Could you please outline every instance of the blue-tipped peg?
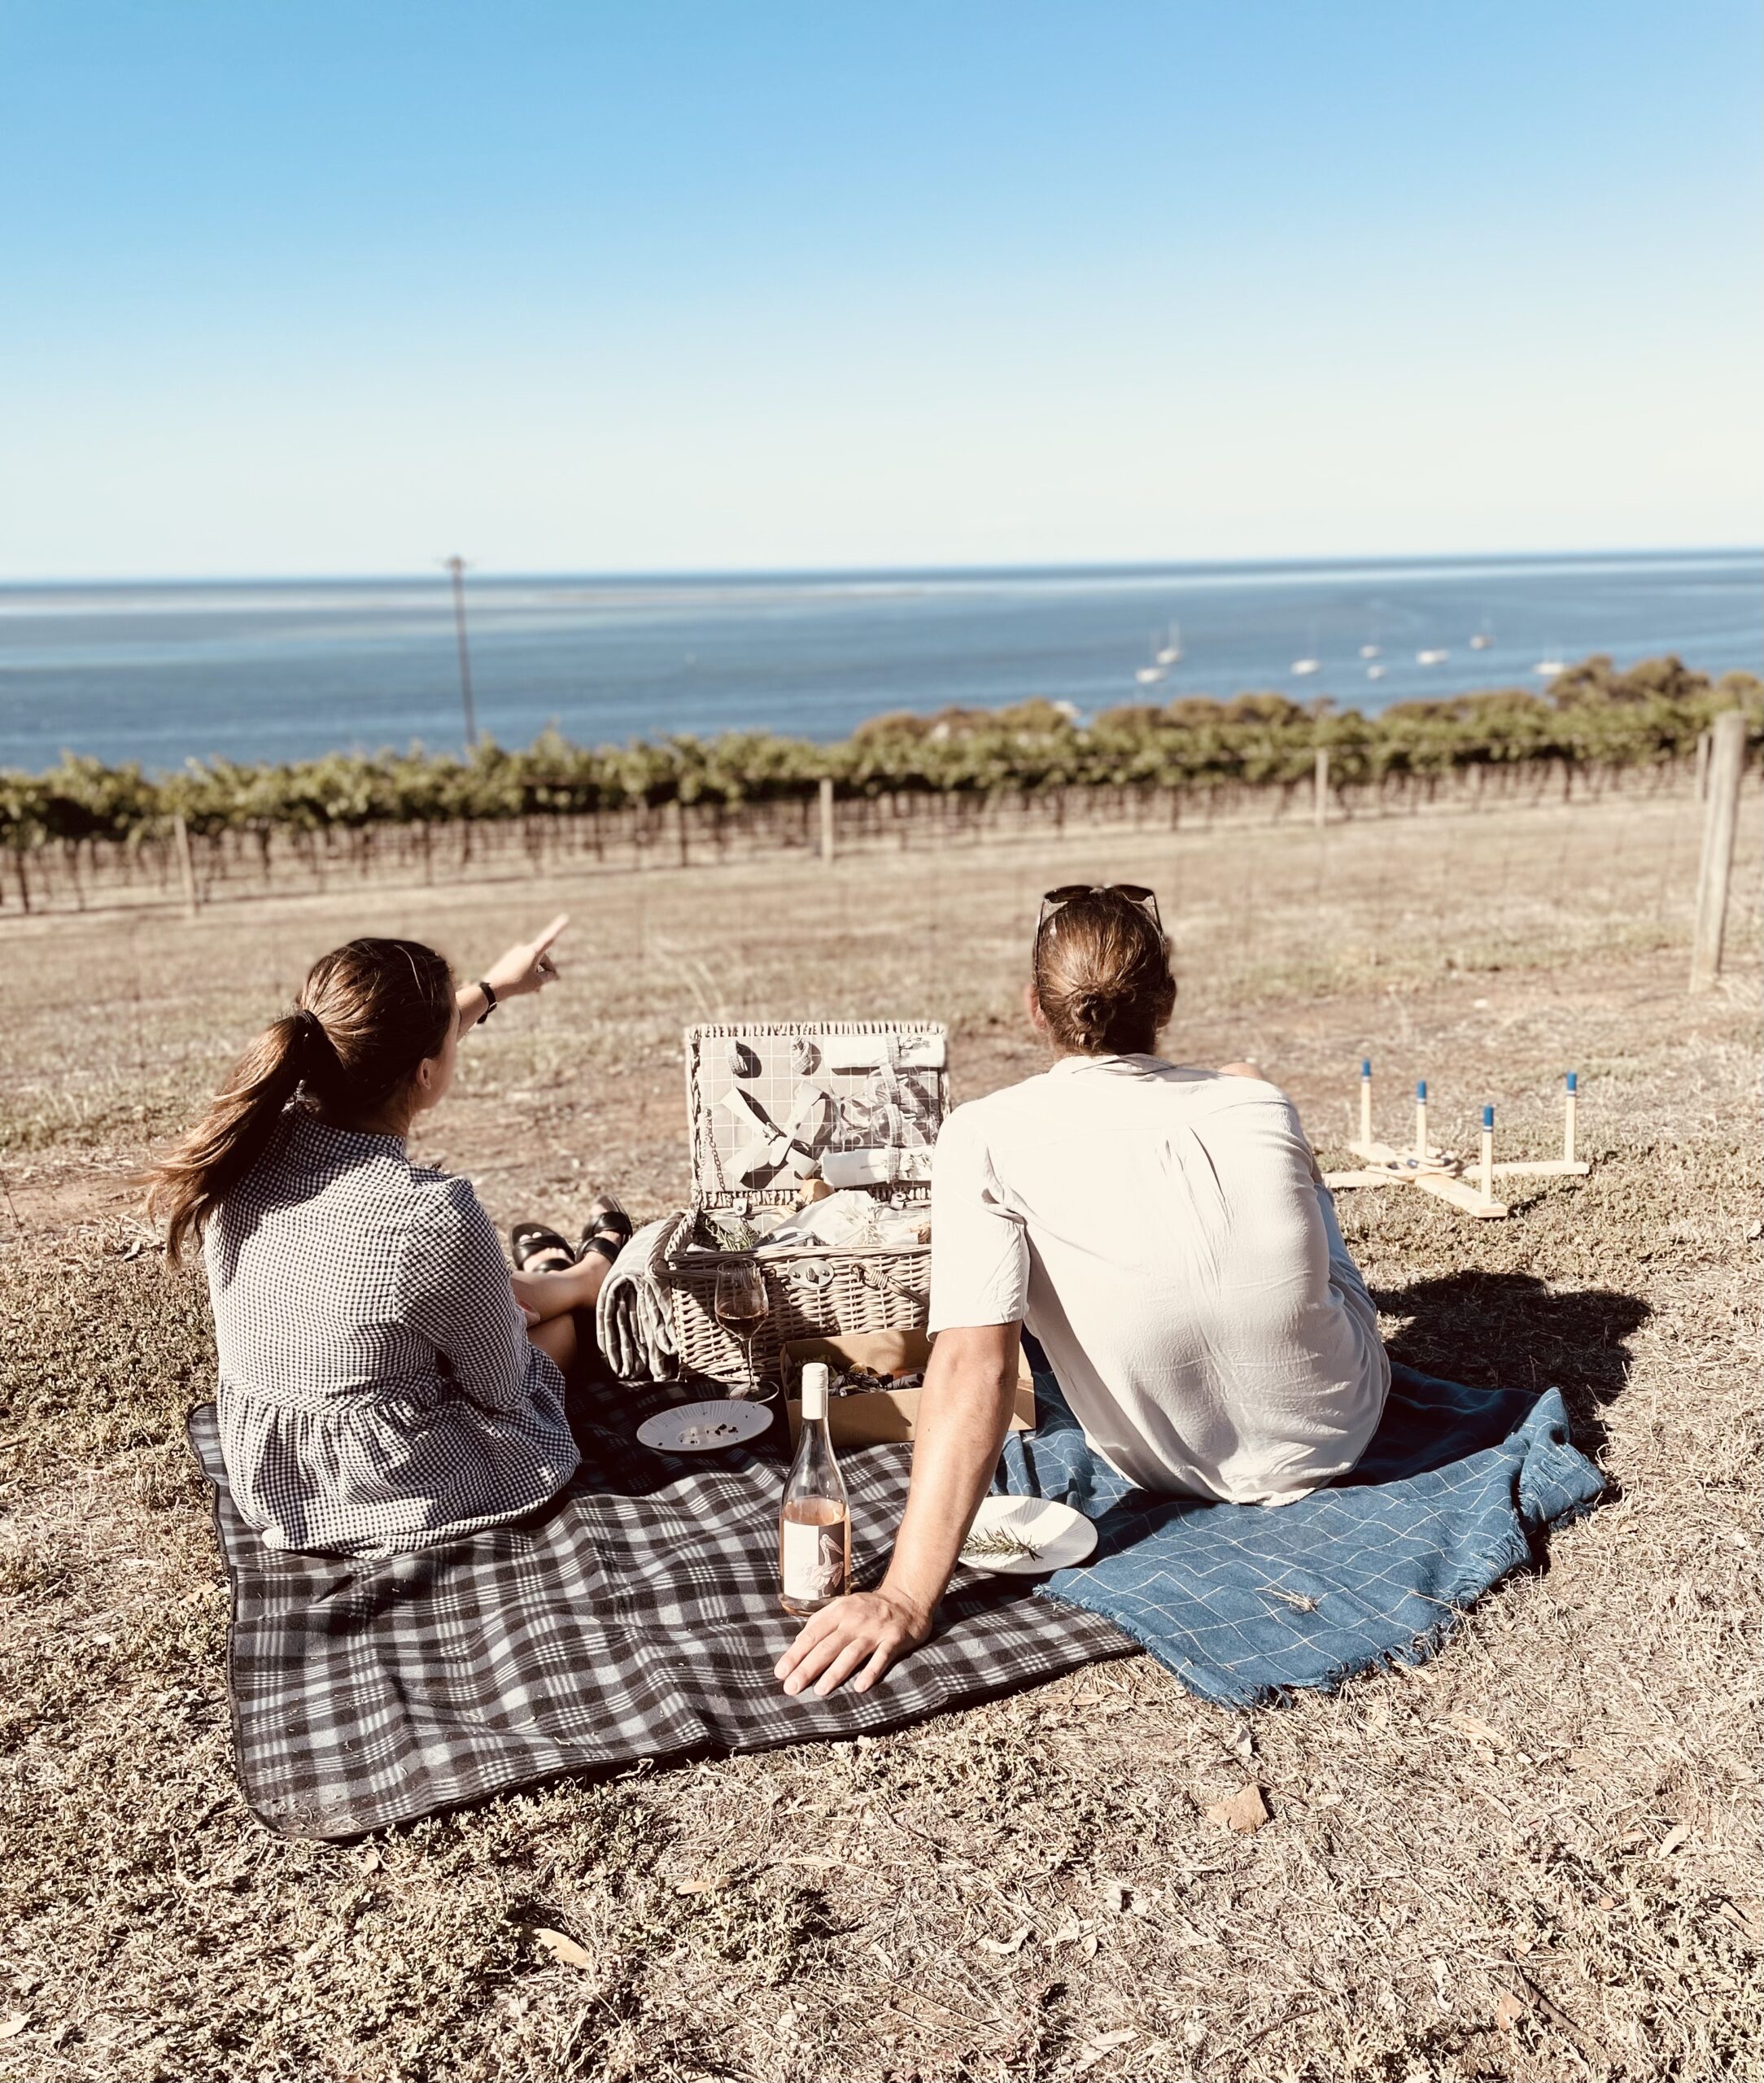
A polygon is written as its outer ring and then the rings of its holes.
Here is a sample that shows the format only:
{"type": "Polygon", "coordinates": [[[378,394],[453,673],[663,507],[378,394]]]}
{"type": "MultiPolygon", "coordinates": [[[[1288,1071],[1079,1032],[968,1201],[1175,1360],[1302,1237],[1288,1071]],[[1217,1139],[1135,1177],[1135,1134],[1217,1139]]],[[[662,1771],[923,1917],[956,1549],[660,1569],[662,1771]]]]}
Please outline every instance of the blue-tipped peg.
{"type": "Polygon", "coordinates": [[[1427,1086],[1425,1080],[1417,1081],[1416,1090],[1417,1100],[1425,1101],[1427,1097],[1427,1086]]]}
{"type": "Polygon", "coordinates": [[[1360,1076],[1362,1079],[1369,1080],[1372,1075],[1372,1068],[1370,1059],[1363,1059],[1360,1067],[1360,1076]]]}
{"type": "Polygon", "coordinates": [[[1565,1087],[1568,1093],[1576,1093],[1578,1082],[1576,1072],[1570,1071],[1565,1073],[1565,1087]]]}
{"type": "Polygon", "coordinates": [[[1491,1129],[1494,1124],[1494,1109],[1492,1105],[1485,1105],[1482,1110],[1482,1124],[1484,1129],[1491,1129]]]}

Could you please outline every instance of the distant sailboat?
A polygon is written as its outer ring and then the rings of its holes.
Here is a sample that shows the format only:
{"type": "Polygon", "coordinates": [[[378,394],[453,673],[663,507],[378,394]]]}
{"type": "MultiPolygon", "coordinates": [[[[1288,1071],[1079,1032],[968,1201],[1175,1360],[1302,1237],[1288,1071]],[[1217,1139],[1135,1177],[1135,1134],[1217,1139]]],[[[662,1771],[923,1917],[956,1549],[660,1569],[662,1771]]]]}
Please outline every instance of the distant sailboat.
{"type": "Polygon", "coordinates": [[[1491,647],[1493,638],[1489,630],[1487,618],[1485,615],[1479,630],[1469,639],[1469,647],[1474,651],[1483,651],[1491,647]]]}
{"type": "Polygon", "coordinates": [[[1368,660],[1377,659],[1382,656],[1382,650],[1380,646],[1375,643],[1369,643],[1360,645],[1359,653],[1360,658],[1368,660]]]}
{"type": "Polygon", "coordinates": [[[1295,676],[1305,676],[1315,674],[1321,670],[1321,661],[1316,657],[1308,657],[1294,662],[1290,668],[1295,676]]]}
{"type": "Polygon", "coordinates": [[[1166,676],[1168,662],[1164,657],[1165,646],[1161,648],[1159,636],[1155,632],[1149,641],[1154,662],[1136,670],[1134,677],[1137,683],[1142,686],[1151,686],[1161,682],[1166,676]]]}
{"type": "Polygon", "coordinates": [[[1366,675],[1369,680],[1377,681],[1385,676],[1386,669],[1382,664],[1373,664],[1368,667],[1366,675]]]}
{"type": "Polygon", "coordinates": [[[1568,670],[1565,662],[1554,657],[1548,657],[1535,665],[1532,670],[1535,675],[1552,678],[1561,675],[1568,670]]]}
{"type": "Polygon", "coordinates": [[[1179,622],[1172,622],[1168,627],[1164,644],[1155,653],[1155,662],[1159,666],[1168,667],[1180,662],[1183,657],[1179,622]]]}
{"type": "Polygon", "coordinates": [[[1441,648],[1431,648],[1421,650],[1416,655],[1416,663],[1424,666],[1431,666],[1446,662],[1450,655],[1447,650],[1441,648]]]}

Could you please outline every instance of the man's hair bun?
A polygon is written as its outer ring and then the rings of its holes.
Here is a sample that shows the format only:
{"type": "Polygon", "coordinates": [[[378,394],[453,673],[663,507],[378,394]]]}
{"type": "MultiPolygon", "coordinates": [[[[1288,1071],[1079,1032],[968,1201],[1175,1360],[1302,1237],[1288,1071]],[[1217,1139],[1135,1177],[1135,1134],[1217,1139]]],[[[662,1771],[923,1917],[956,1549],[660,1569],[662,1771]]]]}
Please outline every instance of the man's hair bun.
{"type": "Polygon", "coordinates": [[[1158,1033],[1170,1017],[1177,993],[1168,940],[1142,907],[1114,891],[1098,890],[1069,902],[1046,921],[1035,949],[1034,979],[1038,1002],[1056,1044],[1066,1053],[1098,1055],[1151,1052],[1158,1033]]]}
{"type": "Polygon", "coordinates": [[[1098,991],[1082,991],[1075,994],[1068,1003],[1072,1028],[1095,1046],[1100,1045],[1108,1029],[1111,1008],[1105,997],[1098,991]]]}

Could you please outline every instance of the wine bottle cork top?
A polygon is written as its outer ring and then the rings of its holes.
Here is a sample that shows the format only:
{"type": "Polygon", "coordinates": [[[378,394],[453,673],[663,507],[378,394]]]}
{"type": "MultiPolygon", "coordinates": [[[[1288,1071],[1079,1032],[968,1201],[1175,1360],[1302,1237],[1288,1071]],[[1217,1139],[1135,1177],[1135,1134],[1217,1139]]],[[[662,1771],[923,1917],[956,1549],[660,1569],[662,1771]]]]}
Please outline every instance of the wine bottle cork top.
{"type": "Polygon", "coordinates": [[[802,1415],[805,1419],[824,1419],[827,1413],[830,1378],[828,1366],[824,1362],[810,1361],[803,1366],[801,1381],[801,1398],[802,1415]]]}

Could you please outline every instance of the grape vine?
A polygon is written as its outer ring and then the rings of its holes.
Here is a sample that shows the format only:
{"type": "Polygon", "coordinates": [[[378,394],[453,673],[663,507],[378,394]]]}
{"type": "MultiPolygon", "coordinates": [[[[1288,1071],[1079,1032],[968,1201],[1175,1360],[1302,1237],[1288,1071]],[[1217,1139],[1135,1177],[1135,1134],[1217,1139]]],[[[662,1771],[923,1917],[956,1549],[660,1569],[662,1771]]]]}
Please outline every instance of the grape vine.
{"type": "Polygon", "coordinates": [[[843,798],[907,793],[977,795],[1100,785],[1202,790],[1307,782],[1319,747],[1329,750],[1332,779],[1343,785],[1547,761],[1613,769],[1685,758],[1719,710],[1744,707],[1754,745],[1764,734],[1764,681],[1740,672],[1714,682],[1669,657],[1618,671],[1598,655],[1561,675],[1547,690],[1509,689],[1398,704],[1370,716],[1323,702],[1302,705],[1278,693],[1245,693],[1223,702],[1201,697],[1114,709],[1085,721],[1039,697],[1000,710],[881,715],[832,745],[753,731],[680,736],[591,749],[548,730],[522,750],[482,743],[469,758],[386,751],[273,765],[207,759],[161,777],[68,753],[45,774],[0,770],[0,845],[22,854],[52,842],[132,842],[164,836],[179,816],[192,835],[308,833],[508,820],[670,803],[739,806],[811,797],[826,775],[843,798]]]}

